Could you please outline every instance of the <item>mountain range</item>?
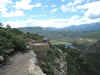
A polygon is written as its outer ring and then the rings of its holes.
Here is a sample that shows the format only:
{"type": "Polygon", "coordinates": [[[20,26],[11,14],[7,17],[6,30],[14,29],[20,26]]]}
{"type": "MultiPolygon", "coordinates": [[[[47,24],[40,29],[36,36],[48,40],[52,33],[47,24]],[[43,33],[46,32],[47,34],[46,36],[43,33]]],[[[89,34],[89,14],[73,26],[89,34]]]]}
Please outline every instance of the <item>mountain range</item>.
{"type": "Polygon", "coordinates": [[[79,25],[73,25],[68,27],[60,28],[54,28],[52,27],[48,28],[50,27],[45,28],[39,27],[27,27],[19,28],[21,31],[26,32],[37,33],[45,36],[49,38],[49,39],[56,40],[54,39],[58,40],[62,39],[61,38],[65,40],[65,39],[69,40],[68,39],[78,38],[83,37],[81,38],[86,38],[99,39],[100,37],[100,22],[96,22],[98,23],[85,24],[79,25]]]}

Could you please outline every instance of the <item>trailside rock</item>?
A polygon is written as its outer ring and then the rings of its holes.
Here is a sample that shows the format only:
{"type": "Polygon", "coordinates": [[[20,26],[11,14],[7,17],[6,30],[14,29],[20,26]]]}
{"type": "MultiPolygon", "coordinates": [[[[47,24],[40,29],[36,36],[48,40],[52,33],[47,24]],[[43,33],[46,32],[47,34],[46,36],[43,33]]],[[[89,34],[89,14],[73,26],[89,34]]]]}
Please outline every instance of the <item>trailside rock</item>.
{"type": "Polygon", "coordinates": [[[0,56],[0,62],[4,61],[4,57],[2,56],[0,56]]]}
{"type": "Polygon", "coordinates": [[[45,74],[44,74],[41,68],[37,65],[35,64],[37,64],[37,60],[36,55],[35,53],[31,51],[32,59],[30,59],[29,64],[28,73],[31,75],[31,74],[34,75],[47,75],[45,74]]]}

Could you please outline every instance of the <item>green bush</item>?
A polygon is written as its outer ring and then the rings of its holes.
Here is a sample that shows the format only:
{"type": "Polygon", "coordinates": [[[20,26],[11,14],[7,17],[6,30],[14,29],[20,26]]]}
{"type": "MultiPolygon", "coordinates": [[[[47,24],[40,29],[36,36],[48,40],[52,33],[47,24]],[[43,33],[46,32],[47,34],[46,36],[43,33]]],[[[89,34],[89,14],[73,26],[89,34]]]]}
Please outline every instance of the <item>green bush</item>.
{"type": "Polygon", "coordinates": [[[21,38],[23,37],[17,36],[13,38],[12,41],[14,45],[14,49],[17,51],[18,49],[20,51],[24,51],[26,48],[26,44],[25,39],[21,38]]]}
{"type": "Polygon", "coordinates": [[[31,33],[27,32],[26,34],[26,38],[29,38],[35,40],[42,40],[44,36],[34,33],[31,33]]]}
{"type": "Polygon", "coordinates": [[[26,48],[26,43],[25,45],[26,42],[24,38],[24,33],[18,30],[19,29],[11,28],[2,28],[4,27],[0,28],[0,55],[4,56],[7,55],[8,52],[9,54],[12,49],[15,51],[24,51],[26,48]]]}

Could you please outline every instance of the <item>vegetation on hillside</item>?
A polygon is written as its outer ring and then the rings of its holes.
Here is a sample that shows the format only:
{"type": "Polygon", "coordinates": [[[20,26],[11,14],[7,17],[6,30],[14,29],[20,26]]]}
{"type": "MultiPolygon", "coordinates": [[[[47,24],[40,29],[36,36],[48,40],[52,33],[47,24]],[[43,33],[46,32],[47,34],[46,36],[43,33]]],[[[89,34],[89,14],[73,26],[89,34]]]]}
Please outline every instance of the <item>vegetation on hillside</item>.
{"type": "MultiPolygon", "coordinates": [[[[100,59],[100,41],[96,42],[98,40],[94,40],[92,39],[96,38],[94,39],[99,38],[99,35],[94,34],[97,36],[92,37],[91,34],[95,33],[99,33],[99,28],[98,31],[91,31],[93,32],[87,31],[89,32],[85,31],[86,32],[82,31],[82,33],[79,29],[79,31],[60,31],[49,31],[49,30],[46,32],[37,32],[45,34],[44,33],[51,38],[57,39],[60,38],[59,41],[56,41],[54,40],[48,43],[49,45],[45,45],[40,47],[34,47],[33,45],[33,49],[37,55],[38,61],[39,61],[38,64],[47,75],[100,75],[99,68],[100,70],[100,64],[99,66],[100,61],[97,59],[100,59]],[[74,37],[72,38],[71,38],[69,42],[69,37],[74,37]],[[74,46],[73,47],[69,47],[69,44],[70,45],[74,46]],[[76,40],[71,40],[72,39],[74,38],[76,40]],[[66,38],[67,36],[67,39],[63,39],[63,38],[66,38]],[[87,34],[92,33],[89,35],[87,34]],[[53,43],[54,45],[50,44],[53,43]],[[50,34],[47,33],[50,32],[50,34]],[[68,40],[68,41],[66,41],[64,40],[68,40]],[[86,34],[84,33],[87,32],[86,34]],[[64,37],[62,38],[60,37],[64,37]],[[66,47],[67,45],[68,47],[66,47]],[[56,35],[58,36],[55,36],[56,35]]],[[[2,64],[2,60],[4,59],[4,60],[8,59],[7,57],[17,51],[23,52],[27,50],[27,39],[38,40],[42,40],[43,38],[44,37],[38,34],[34,33],[33,34],[34,29],[32,32],[33,33],[27,32],[24,33],[19,30],[15,28],[12,28],[8,25],[4,28],[2,23],[0,23],[0,64],[2,64]]],[[[41,28],[38,30],[42,30],[41,28]]]]}
{"type": "Polygon", "coordinates": [[[18,51],[23,52],[25,52],[27,49],[27,41],[26,40],[27,38],[36,40],[40,40],[44,37],[37,34],[31,33],[24,33],[21,31],[15,28],[11,28],[10,25],[8,25],[4,28],[2,23],[0,23],[0,62],[6,59],[7,58],[8,60],[8,56],[13,54],[18,51]]]}
{"type": "Polygon", "coordinates": [[[35,52],[37,55],[37,56],[39,63],[38,64],[44,72],[45,73],[48,75],[66,75],[67,73],[67,63],[66,63],[64,55],[62,51],[58,48],[52,45],[48,48],[46,48],[40,47],[44,49],[43,50],[41,49],[36,49],[35,52]]]}
{"type": "Polygon", "coordinates": [[[62,45],[64,44],[56,46],[52,45],[50,45],[50,48],[45,50],[42,46],[41,48],[43,48],[43,50],[39,49],[38,49],[35,51],[37,55],[39,62],[39,64],[43,71],[48,75],[67,75],[65,74],[70,75],[100,75],[99,68],[100,70],[100,64],[99,66],[100,61],[98,60],[100,55],[100,41],[96,42],[96,43],[91,45],[89,44],[88,46],[88,43],[86,47],[86,45],[80,45],[76,43],[76,45],[74,44],[72,45],[75,45],[75,49],[74,47],[67,47],[67,48],[64,46],[62,45]]]}
{"type": "Polygon", "coordinates": [[[68,71],[67,69],[68,75],[100,75],[99,68],[100,70],[100,63],[99,65],[100,61],[98,60],[100,57],[100,50],[99,52],[100,48],[100,41],[97,42],[91,45],[85,46],[83,44],[83,48],[82,45],[80,47],[78,44],[76,48],[65,48],[60,46],[59,48],[65,53],[66,53],[66,59],[67,65],[68,71]],[[78,46],[79,49],[77,49],[78,46]]]}

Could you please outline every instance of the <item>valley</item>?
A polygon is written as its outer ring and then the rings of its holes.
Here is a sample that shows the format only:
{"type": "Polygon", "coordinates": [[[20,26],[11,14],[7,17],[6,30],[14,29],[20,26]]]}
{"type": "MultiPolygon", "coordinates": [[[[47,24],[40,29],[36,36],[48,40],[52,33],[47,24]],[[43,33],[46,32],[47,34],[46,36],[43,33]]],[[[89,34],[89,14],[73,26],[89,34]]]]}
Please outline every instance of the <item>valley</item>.
{"type": "Polygon", "coordinates": [[[100,0],[0,0],[0,75],[100,75],[100,0]]]}
{"type": "Polygon", "coordinates": [[[50,39],[51,43],[56,44],[68,44],[69,45],[73,43],[73,42],[80,43],[84,43],[82,44],[88,43],[89,44],[94,43],[99,40],[100,36],[100,24],[98,21],[97,23],[85,24],[81,25],[77,26],[79,25],[73,26],[75,25],[63,28],[51,28],[47,27],[49,28],[35,27],[30,27],[20,28],[18,29],[26,33],[27,32],[33,33],[37,33],[46,37],[49,39],[50,39]]]}
{"type": "MultiPolygon", "coordinates": [[[[90,34],[93,33],[99,33],[99,31],[94,31],[97,29],[89,28],[93,30],[93,31],[89,30],[88,31],[84,33],[85,29],[82,30],[84,31],[75,30],[67,31],[65,30],[52,28],[42,29],[41,28],[34,30],[34,28],[28,28],[28,31],[27,28],[7,28],[1,27],[0,32],[0,55],[0,74],[5,75],[46,75],[98,75],[100,74],[99,69],[98,71],[100,65],[99,64],[100,61],[96,59],[99,59],[100,51],[99,53],[100,47],[100,42],[98,36],[99,38],[99,35],[90,34]],[[91,35],[91,39],[89,36],[91,35]],[[89,34],[88,35],[88,36],[85,35],[89,34]]],[[[79,27],[76,28],[80,28],[80,25],[79,27]]]]}

